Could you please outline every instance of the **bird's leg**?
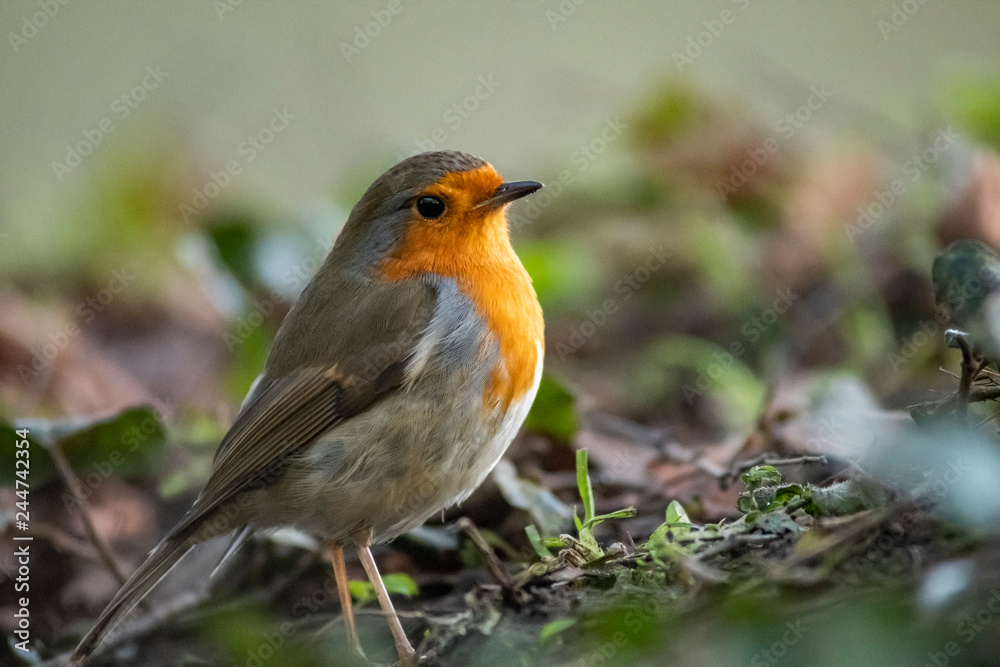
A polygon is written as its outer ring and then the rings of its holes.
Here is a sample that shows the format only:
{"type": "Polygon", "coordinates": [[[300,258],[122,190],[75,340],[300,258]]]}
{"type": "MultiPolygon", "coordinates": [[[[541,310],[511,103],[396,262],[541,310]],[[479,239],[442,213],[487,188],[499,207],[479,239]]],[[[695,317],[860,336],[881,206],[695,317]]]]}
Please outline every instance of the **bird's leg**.
{"type": "Polygon", "coordinates": [[[381,607],[387,618],[390,630],[392,632],[401,665],[414,665],[415,652],[406,636],[377,568],[370,550],[373,534],[370,529],[355,534],[354,539],[359,557],[373,587],[381,607]]]}
{"type": "Polygon", "coordinates": [[[332,564],[348,637],[354,651],[361,657],[366,659],[356,628],[344,557],[343,547],[340,542],[334,541],[327,545],[326,553],[332,564]]]}

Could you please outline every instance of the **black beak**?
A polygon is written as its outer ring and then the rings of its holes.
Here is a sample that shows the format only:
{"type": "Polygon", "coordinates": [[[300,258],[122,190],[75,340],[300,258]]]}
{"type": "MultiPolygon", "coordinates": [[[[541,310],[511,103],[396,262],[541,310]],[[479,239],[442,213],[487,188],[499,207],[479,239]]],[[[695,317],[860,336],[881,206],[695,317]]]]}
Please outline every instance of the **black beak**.
{"type": "Polygon", "coordinates": [[[544,186],[543,184],[533,181],[519,181],[501,184],[494,192],[491,197],[478,204],[475,208],[481,208],[494,209],[533,193],[544,186]]]}

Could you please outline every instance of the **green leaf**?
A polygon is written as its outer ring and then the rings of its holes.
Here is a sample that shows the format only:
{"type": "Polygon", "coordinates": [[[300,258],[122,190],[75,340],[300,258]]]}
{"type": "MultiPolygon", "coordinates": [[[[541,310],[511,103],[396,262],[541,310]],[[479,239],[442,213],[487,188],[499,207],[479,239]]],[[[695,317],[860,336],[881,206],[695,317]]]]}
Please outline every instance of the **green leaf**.
{"type": "Polygon", "coordinates": [[[537,529],[534,525],[530,524],[524,528],[530,543],[536,552],[543,560],[551,557],[551,554],[548,549],[543,543],[537,529]]]}
{"type": "MultiPolygon", "coordinates": [[[[165,431],[155,410],[147,405],[126,409],[116,415],[96,417],[91,416],[46,420],[18,420],[14,426],[0,423],[0,453],[10,461],[14,460],[14,430],[25,429],[29,430],[30,482],[34,488],[39,488],[59,476],[48,449],[58,445],[83,484],[85,491],[94,489],[110,476],[128,479],[148,474],[155,470],[162,459],[165,447],[165,431]]],[[[9,485],[14,483],[14,466],[0,467],[0,484],[9,485]]]]}
{"type": "Polygon", "coordinates": [[[578,488],[583,505],[584,513],[584,525],[591,521],[594,515],[594,503],[592,487],[588,469],[588,455],[586,449],[579,449],[576,454],[576,467],[578,488]]]}
{"type": "Polygon", "coordinates": [[[968,75],[958,79],[949,86],[945,102],[951,114],[963,128],[978,140],[991,146],[996,150],[1000,150],[1000,77],[992,75],[968,75]]]}
{"type": "MultiPolygon", "coordinates": [[[[418,587],[415,581],[407,575],[402,573],[394,573],[382,576],[383,583],[388,593],[403,595],[407,597],[412,597],[418,595],[418,587]]],[[[359,580],[352,580],[347,583],[353,599],[360,604],[366,603],[377,598],[374,588],[370,582],[359,580]]]]}
{"type": "Polygon", "coordinates": [[[775,485],[781,483],[781,474],[775,467],[768,465],[759,465],[754,467],[742,474],[741,478],[747,486],[747,491],[752,490],[764,485],[775,485]]]}
{"type": "Polygon", "coordinates": [[[679,523],[683,523],[690,524],[691,522],[684,508],[677,500],[672,500],[668,506],[666,512],[666,523],[670,524],[679,523]]]}
{"type": "Polygon", "coordinates": [[[245,288],[252,289],[260,282],[255,268],[256,264],[254,254],[258,240],[257,221],[251,216],[229,211],[206,222],[206,232],[216,248],[219,258],[228,270],[245,288]]]}
{"type": "Polygon", "coordinates": [[[820,488],[813,488],[811,495],[812,505],[806,510],[815,516],[841,516],[855,513],[868,509],[883,507],[887,504],[888,498],[886,490],[878,484],[854,480],[849,480],[826,487],[820,488]]]}
{"type": "Polygon", "coordinates": [[[354,601],[360,604],[363,604],[376,599],[374,588],[369,582],[361,580],[350,580],[348,583],[349,590],[354,601]]]}
{"type": "Polygon", "coordinates": [[[700,119],[705,117],[707,106],[705,102],[693,88],[682,85],[672,85],[658,90],[653,98],[649,100],[635,120],[634,133],[643,146],[653,143],[674,141],[700,119]]]}
{"type": "Polygon", "coordinates": [[[585,523],[583,527],[586,528],[591,528],[606,520],[613,519],[631,518],[637,514],[637,510],[633,507],[623,509],[606,514],[593,516],[590,521],[585,523]]]}
{"type": "Polygon", "coordinates": [[[544,642],[549,640],[556,635],[576,625],[577,618],[566,617],[553,620],[542,627],[539,633],[539,640],[544,642]]]}
{"type": "Polygon", "coordinates": [[[275,332],[264,314],[266,302],[251,301],[239,317],[230,324],[231,330],[226,333],[225,339],[231,354],[224,378],[224,383],[231,396],[237,399],[243,398],[263,368],[270,352],[275,332]]]}
{"type": "MultiPolygon", "coordinates": [[[[531,278],[540,303],[547,314],[558,312],[582,312],[590,299],[602,289],[599,272],[592,270],[598,260],[591,245],[583,242],[561,239],[524,242],[517,243],[517,254],[531,278]]],[[[512,213],[512,224],[518,224],[517,216],[524,214],[515,209],[512,213]]]]}
{"type": "Polygon", "coordinates": [[[418,586],[414,580],[409,576],[403,573],[392,573],[382,577],[386,589],[390,594],[394,593],[408,597],[413,597],[417,595],[419,591],[418,586]]]}
{"type": "Polygon", "coordinates": [[[579,420],[575,406],[575,398],[571,392],[559,383],[547,376],[543,376],[540,382],[538,392],[530,410],[525,420],[525,427],[530,430],[547,434],[562,441],[570,442],[579,428],[579,420]]]}

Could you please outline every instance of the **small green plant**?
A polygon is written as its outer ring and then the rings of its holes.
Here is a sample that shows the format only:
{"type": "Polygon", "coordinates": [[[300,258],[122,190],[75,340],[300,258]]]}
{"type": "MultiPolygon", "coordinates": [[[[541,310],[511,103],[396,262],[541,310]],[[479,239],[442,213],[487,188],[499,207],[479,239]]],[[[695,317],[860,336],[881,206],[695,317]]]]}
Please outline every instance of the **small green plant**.
{"type": "Polygon", "coordinates": [[[559,559],[578,566],[595,564],[608,556],[597,541],[593,533],[594,527],[606,520],[633,517],[636,513],[636,509],[632,507],[601,515],[596,514],[591,480],[589,475],[587,450],[581,449],[576,452],[576,462],[577,484],[583,507],[583,519],[574,511],[574,521],[578,536],[564,534],[554,538],[541,537],[534,525],[527,526],[525,530],[529,540],[537,554],[545,561],[553,559],[551,549],[559,549],[559,559]]]}
{"type": "Polygon", "coordinates": [[[752,468],[741,476],[747,487],[737,500],[737,509],[744,514],[743,520],[749,524],[755,524],[767,515],[779,512],[787,515],[799,509],[814,517],[829,516],[843,516],[886,504],[887,498],[885,490],[876,485],[853,479],[823,487],[808,484],[782,483],[781,473],[771,465],[760,465],[752,468]]]}

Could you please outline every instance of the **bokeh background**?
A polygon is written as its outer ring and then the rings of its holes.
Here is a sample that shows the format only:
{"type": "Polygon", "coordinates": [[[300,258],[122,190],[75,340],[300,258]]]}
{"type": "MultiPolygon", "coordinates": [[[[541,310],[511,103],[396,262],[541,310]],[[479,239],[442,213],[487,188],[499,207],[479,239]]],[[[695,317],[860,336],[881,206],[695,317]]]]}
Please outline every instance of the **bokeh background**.
{"type": "MultiPolygon", "coordinates": [[[[968,237],[1000,245],[1000,4],[983,2],[581,2],[458,3],[399,0],[342,3],[197,0],[181,3],[85,3],[48,0],[0,5],[0,163],[6,165],[0,183],[0,414],[57,433],[111,418],[113,442],[137,443],[135,457],[88,487],[95,519],[125,561],[137,561],[188,504],[207,474],[213,450],[266,357],[269,341],[365,187],[396,161],[423,150],[459,149],[488,159],[508,178],[542,180],[548,188],[510,209],[514,245],[533,278],[547,318],[546,385],[528,431],[511,450],[519,474],[573,503],[572,447],[587,448],[607,509],[680,498],[696,521],[732,515],[735,493],[709,487],[671,447],[707,453],[720,465],[764,449],[853,451],[860,436],[806,416],[819,404],[901,420],[899,409],[953,389],[957,353],[944,349],[929,276],[931,259],[948,241],[968,237]],[[746,440],[772,416],[793,426],[777,439],[746,440]]],[[[55,548],[34,566],[54,602],[39,616],[38,635],[55,646],[67,622],[79,631],[115,590],[114,579],[97,564],[55,548]]],[[[495,489],[468,512],[517,546],[531,511],[495,489]]],[[[762,660],[750,612],[728,610],[738,626],[720,653],[686,653],[692,664],[762,660]]],[[[57,470],[44,461],[33,484],[53,495],[40,519],[78,536],[81,527],[60,502],[57,470]]],[[[110,451],[82,435],[66,454],[85,480],[110,451]]],[[[451,568],[388,550],[382,566],[417,573],[451,568]]],[[[927,660],[922,647],[873,648],[869,656],[927,660]]],[[[831,619],[832,634],[854,631],[851,610],[831,619]]],[[[878,617],[885,610],[866,598],[856,607],[878,617]]],[[[659,520],[628,529],[648,537],[659,520]]],[[[233,655],[242,655],[241,639],[226,634],[233,655]]],[[[873,635],[909,625],[895,618],[873,635]]],[[[829,665],[850,657],[830,651],[829,665]]]]}

